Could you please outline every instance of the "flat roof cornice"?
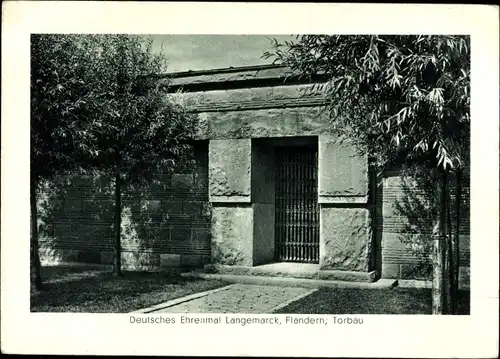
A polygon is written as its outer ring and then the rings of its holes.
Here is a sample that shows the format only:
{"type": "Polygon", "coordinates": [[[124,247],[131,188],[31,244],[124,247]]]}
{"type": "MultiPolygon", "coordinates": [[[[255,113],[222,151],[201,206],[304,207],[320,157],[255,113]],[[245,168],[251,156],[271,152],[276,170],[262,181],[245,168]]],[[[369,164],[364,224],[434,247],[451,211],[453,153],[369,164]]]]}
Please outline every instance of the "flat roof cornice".
{"type": "Polygon", "coordinates": [[[166,73],[159,76],[162,78],[166,77],[169,78],[194,77],[196,76],[222,74],[242,72],[263,70],[266,69],[274,69],[281,68],[286,69],[286,65],[276,64],[261,64],[263,65],[244,66],[220,68],[203,70],[191,70],[179,72],[174,72],[166,73]]]}
{"type": "Polygon", "coordinates": [[[205,70],[177,72],[163,74],[158,76],[160,83],[167,85],[172,92],[181,89],[186,92],[217,90],[270,86],[288,85],[306,83],[321,82],[325,81],[324,76],[320,75],[312,77],[302,76],[298,73],[283,65],[275,64],[238,67],[233,67],[205,70]]]}

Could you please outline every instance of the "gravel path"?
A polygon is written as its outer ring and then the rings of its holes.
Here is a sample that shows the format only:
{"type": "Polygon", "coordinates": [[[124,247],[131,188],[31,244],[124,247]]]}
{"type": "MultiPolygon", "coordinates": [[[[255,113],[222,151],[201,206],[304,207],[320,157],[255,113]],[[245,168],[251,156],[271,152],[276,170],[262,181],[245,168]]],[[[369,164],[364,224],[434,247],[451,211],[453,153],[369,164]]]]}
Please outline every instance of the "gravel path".
{"type": "Polygon", "coordinates": [[[266,313],[270,313],[272,309],[286,302],[292,301],[296,298],[298,299],[310,293],[312,289],[302,288],[253,285],[235,284],[224,290],[209,294],[209,295],[154,312],[157,313],[244,313],[249,314],[266,313]]]}

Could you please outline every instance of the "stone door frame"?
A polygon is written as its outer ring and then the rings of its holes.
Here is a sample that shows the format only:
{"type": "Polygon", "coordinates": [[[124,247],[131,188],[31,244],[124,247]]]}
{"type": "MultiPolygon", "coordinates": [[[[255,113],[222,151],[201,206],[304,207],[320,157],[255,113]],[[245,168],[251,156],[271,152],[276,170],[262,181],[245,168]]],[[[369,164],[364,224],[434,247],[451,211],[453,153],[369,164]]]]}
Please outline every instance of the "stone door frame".
{"type": "Polygon", "coordinates": [[[209,149],[209,199],[213,206],[212,219],[212,264],[250,267],[274,262],[275,210],[274,178],[275,162],[270,148],[295,142],[317,140],[318,152],[318,201],[320,208],[319,228],[320,244],[320,254],[319,267],[325,270],[336,270],[366,272],[372,270],[372,242],[371,213],[368,201],[368,162],[366,158],[359,155],[349,143],[341,142],[331,136],[320,135],[304,137],[257,138],[210,140],[209,149]]]}

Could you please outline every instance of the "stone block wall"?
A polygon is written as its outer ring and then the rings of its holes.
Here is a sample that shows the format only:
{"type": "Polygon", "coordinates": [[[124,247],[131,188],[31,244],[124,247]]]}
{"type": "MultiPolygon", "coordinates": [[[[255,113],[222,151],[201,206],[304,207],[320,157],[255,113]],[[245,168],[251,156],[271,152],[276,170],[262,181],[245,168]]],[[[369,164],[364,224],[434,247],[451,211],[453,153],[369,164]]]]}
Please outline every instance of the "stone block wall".
{"type": "Polygon", "coordinates": [[[324,135],[319,137],[319,176],[318,183],[319,189],[318,194],[320,203],[368,203],[368,197],[369,179],[368,176],[368,161],[366,156],[360,156],[353,145],[347,142],[340,142],[336,137],[324,135]]]}
{"type": "Polygon", "coordinates": [[[224,206],[214,205],[212,215],[212,263],[226,265],[253,266],[253,207],[249,204],[237,204],[239,205],[224,206]]]}
{"type": "MultiPolygon", "coordinates": [[[[376,271],[384,278],[425,278],[425,269],[425,241],[428,236],[425,205],[416,200],[407,202],[415,207],[403,215],[395,204],[404,196],[417,197],[421,194],[416,187],[405,193],[397,174],[388,174],[382,186],[375,186],[370,174],[367,159],[359,156],[348,142],[341,143],[329,134],[329,119],[320,93],[314,91],[311,84],[286,83],[281,75],[284,69],[271,68],[265,71],[255,70],[246,75],[231,71],[226,74],[195,76],[191,73],[174,81],[180,87],[194,83],[199,89],[177,95],[199,115],[195,167],[182,172],[160,175],[160,184],[141,191],[128,190],[123,195],[122,230],[122,262],[125,270],[150,270],[166,267],[201,266],[208,263],[244,266],[252,266],[272,261],[274,254],[274,195],[273,150],[262,145],[261,139],[278,139],[286,141],[290,137],[313,136],[318,138],[318,201],[320,208],[320,265],[321,269],[366,272],[376,271]],[[247,79],[252,81],[252,86],[243,86],[247,79]],[[267,83],[255,85],[262,78],[267,83]],[[218,89],[209,88],[216,83],[218,89]]],[[[72,176],[59,179],[48,186],[40,200],[40,245],[42,262],[85,262],[111,264],[115,255],[113,241],[113,183],[109,178],[72,176]]],[[[461,224],[461,262],[463,279],[467,276],[469,264],[469,224],[467,211],[461,224]]],[[[469,203],[468,186],[464,186],[464,206],[469,203]]]]}
{"type": "Polygon", "coordinates": [[[199,114],[199,119],[200,123],[198,135],[200,139],[230,139],[283,137],[302,136],[315,136],[327,132],[328,125],[328,117],[325,113],[323,107],[315,106],[317,107],[311,107],[256,109],[226,111],[222,112],[203,112],[199,114]]]}
{"type": "MultiPolygon", "coordinates": [[[[416,179],[406,177],[398,168],[386,173],[385,177],[376,189],[376,221],[375,232],[376,236],[377,260],[383,278],[417,279],[431,279],[432,269],[430,260],[432,245],[432,213],[430,207],[433,184],[422,178],[416,179]]],[[[463,190],[462,197],[460,227],[460,283],[467,286],[470,269],[470,188],[468,175],[466,170],[462,183],[463,190]]],[[[454,194],[452,189],[452,205],[454,210],[455,201],[454,194]]],[[[452,220],[452,230],[455,231],[455,220],[452,220]]],[[[453,190],[453,181],[450,179],[450,184],[453,190]]]]}
{"type": "Polygon", "coordinates": [[[251,139],[227,139],[223,140],[211,140],[209,147],[209,199],[213,206],[212,215],[212,228],[211,255],[212,263],[216,264],[249,266],[253,265],[254,218],[251,197],[252,144],[251,139]]]}
{"type": "Polygon", "coordinates": [[[335,137],[322,135],[318,140],[318,201],[320,205],[320,265],[322,269],[355,271],[368,273],[374,269],[373,240],[371,203],[369,201],[369,185],[370,181],[367,159],[357,154],[353,146],[348,143],[341,143],[335,137]]]}
{"type": "MultiPolygon", "coordinates": [[[[211,212],[208,196],[208,141],[199,141],[195,146],[195,166],[181,172],[157,176],[159,183],[137,191],[131,188],[124,191],[122,199],[122,262],[123,270],[154,270],[164,267],[202,266],[210,262],[211,212]]],[[[40,248],[42,262],[80,262],[106,264],[113,264],[115,256],[114,243],[114,190],[112,180],[105,177],[66,176],[49,185],[39,201],[40,248]]]]}
{"type": "Polygon", "coordinates": [[[51,183],[46,183],[38,198],[38,214],[40,255],[42,263],[47,262],[74,262],[101,263],[109,261],[110,253],[114,255],[113,248],[113,238],[112,225],[114,216],[113,207],[113,190],[111,181],[103,177],[66,176],[58,178],[51,183]]]}
{"type": "Polygon", "coordinates": [[[210,201],[223,203],[234,202],[250,203],[251,199],[251,139],[232,139],[230,140],[211,140],[209,147],[209,191],[210,201]]]}
{"type": "Polygon", "coordinates": [[[322,269],[356,271],[363,272],[367,272],[371,270],[371,253],[373,249],[370,212],[364,208],[322,207],[320,215],[321,221],[320,250],[321,262],[320,262],[322,269]]]}

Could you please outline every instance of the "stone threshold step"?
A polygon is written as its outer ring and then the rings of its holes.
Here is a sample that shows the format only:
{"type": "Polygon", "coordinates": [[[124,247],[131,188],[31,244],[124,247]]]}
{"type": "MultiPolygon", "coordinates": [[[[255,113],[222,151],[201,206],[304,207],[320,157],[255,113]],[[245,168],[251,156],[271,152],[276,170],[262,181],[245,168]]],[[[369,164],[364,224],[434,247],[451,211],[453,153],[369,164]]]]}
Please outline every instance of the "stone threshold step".
{"type": "Polygon", "coordinates": [[[315,279],[320,280],[343,281],[363,282],[370,283],[376,280],[377,271],[363,272],[336,270],[328,270],[320,269],[319,264],[305,264],[285,263],[274,263],[252,267],[244,266],[214,265],[213,264],[205,266],[204,272],[211,274],[243,275],[252,276],[262,276],[279,277],[303,279],[315,279]]]}
{"type": "Polygon", "coordinates": [[[333,288],[349,288],[372,289],[389,289],[397,286],[397,280],[393,279],[380,279],[375,282],[365,282],[343,281],[334,280],[312,279],[302,278],[280,277],[249,275],[222,274],[218,273],[205,273],[193,271],[194,272],[187,272],[182,274],[181,276],[199,278],[204,279],[221,280],[233,283],[258,285],[279,286],[299,287],[310,288],[326,287],[333,288]]]}

